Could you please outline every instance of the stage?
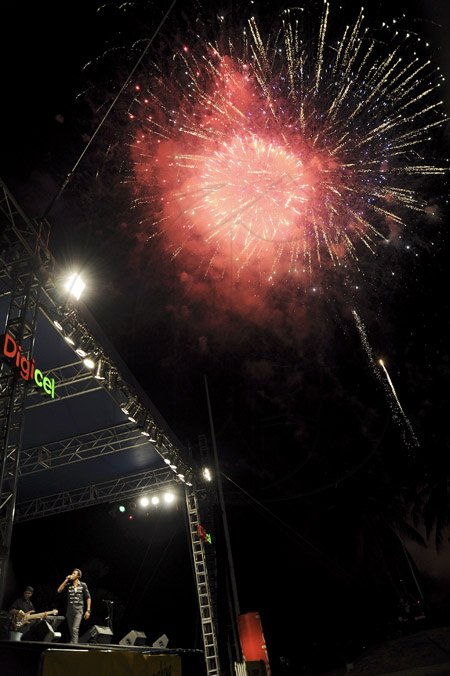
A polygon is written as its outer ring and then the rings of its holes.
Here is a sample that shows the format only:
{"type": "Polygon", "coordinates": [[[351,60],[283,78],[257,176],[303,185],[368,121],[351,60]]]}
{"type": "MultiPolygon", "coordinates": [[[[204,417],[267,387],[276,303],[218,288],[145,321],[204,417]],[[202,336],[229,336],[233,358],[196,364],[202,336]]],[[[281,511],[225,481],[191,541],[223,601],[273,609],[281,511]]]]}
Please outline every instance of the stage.
{"type": "Polygon", "coordinates": [[[201,650],[157,648],[142,646],[128,646],[112,644],[81,643],[77,644],[48,642],[0,640],[0,660],[2,676],[83,676],[154,676],[202,676],[206,673],[204,655],[201,650]]]}

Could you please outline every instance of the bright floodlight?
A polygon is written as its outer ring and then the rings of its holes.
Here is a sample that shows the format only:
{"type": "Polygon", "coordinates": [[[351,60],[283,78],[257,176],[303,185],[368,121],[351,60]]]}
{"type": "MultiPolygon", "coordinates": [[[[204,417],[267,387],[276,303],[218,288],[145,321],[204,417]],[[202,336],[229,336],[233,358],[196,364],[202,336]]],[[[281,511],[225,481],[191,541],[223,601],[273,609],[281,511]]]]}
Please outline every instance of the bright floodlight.
{"type": "Polygon", "coordinates": [[[173,493],[168,492],[164,494],[164,501],[168,504],[172,503],[175,499],[175,497],[173,493]]]}
{"type": "Polygon", "coordinates": [[[149,505],[149,501],[148,497],[143,496],[145,497],[140,498],[139,503],[142,507],[146,507],[149,505]]]}
{"type": "Polygon", "coordinates": [[[78,301],[86,285],[83,281],[78,273],[73,273],[68,279],[64,287],[70,295],[74,296],[78,301]]]}
{"type": "Polygon", "coordinates": [[[157,505],[159,504],[160,500],[158,496],[153,496],[151,499],[151,503],[156,506],[157,505]]]}
{"type": "Polygon", "coordinates": [[[204,467],[202,471],[202,475],[205,480],[207,481],[211,481],[212,479],[212,475],[209,469],[210,468],[204,467]]]}

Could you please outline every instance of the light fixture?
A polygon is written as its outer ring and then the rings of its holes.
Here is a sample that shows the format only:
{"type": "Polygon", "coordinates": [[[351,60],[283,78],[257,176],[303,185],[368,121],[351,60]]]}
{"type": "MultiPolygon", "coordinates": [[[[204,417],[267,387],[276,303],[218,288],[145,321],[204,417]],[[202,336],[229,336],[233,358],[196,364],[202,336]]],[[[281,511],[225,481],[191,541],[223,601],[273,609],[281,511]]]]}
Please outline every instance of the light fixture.
{"type": "Polygon", "coordinates": [[[151,499],[151,501],[152,505],[156,506],[157,505],[160,503],[160,500],[158,496],[153,496],[151,499]]]}
{"type": "Polygon", "coordinates": [[[83,333],[80,327],[74,327],[68,334],[64,336],[64,339],[71,345],[73,345],[78,344],[81,339],[83,335],[83,333]]]}
{"type": "Polygon", "coordinates": [[[172,462],[172,458],[173,456],[172,452],[166,449],[167,448],[165,448],[159,449],[165,463],[170,466],[172,462]]]}
{"type": "Polygon", "coordinates": [[[53,320],[53,324],[59,331],[63,331],[66,325],[73,320],[76,320],[76,313],[72,310],[68,312],[64,312],[64,308],[59,308],[59,311],[63,316],[53,320]]]}
{"type": "Polygon", "coordinates": [[[128,410],[128,420],[131,422],[136,423],[140,412],[141,408],[137,401],[134,401],[130,406],[128,410]]]}
{"type": "Polygon", "coordinates": [[[150,437],[149,435],[149,440],[154,443],[157,441],[158,430],[156,424],[152,422],[152,423],[148,431],[149,431],[150,437]]]}
{"type": "Polygon", "coordinates": [[[118,373],[117,370],[109,365],[106,376],[106,384],[108,389],[111,390],[115,388],[117,384],[118,377],[118,373]]]}
{"type": "Polygon", "coordinates": [[[78,344],[76,343],[78,345],[74,351],[83,359],[87,357],[92,348],[92,341],[88,335],[84,334],[81,338],[78,344]]]}
{"type": "Polygon", "coordinates": [[[207,481],[211,481],[212,479],[212,475],[209,469],[210,468],[204,467],[202,470],[202,474],[203,478],[207,481]]]}
{"type": "Polygon", "coordinates": [[[147,437],[150,442],[156,442],[157,436],[157,428],[152,418],[146,418],[144,423],[142,431],[141,429],[141,434],[147,437]]]}
{"type": "Polygon", "coordinates": [[[174,502],[175,498],[174,494],[170,492],[166,492],[164,495],[164,501],[168,504],[170,504],[174,502]]]}
{"type": "Polygon", "coordinates": [[[67,280],[65,284],[64,283],[64,288],[68,291],[69,295],[74,296],[78,301],[86,286],[85,282],[83,281],[78,273],[73,273],[67,280]]]}
{"type": "Polygon", "coordinates": [[[145,496],[144,496],[139,499],[139,503],[141,507],[147,507],[149,504],[149,498],[145,496]]]}
{"type": "Polygon", "coordinates": [[[99,357],[96,368],[95,375],[94,374],[95,379],[100,380],[105,380],[105,373],[106,363],[103,357],[99,357]]]}
{"type": "Polygon", "coordinates": [[[90,356],[86,356],[83,361],[84,364],[87,368],[92,369],[95,367],[95,363],[91,357],[90,356]]]}
{"type": "Polygon", "coordinates": [[[127,415],[129,414],[130,408],[135,402],[135,401],[134,397],[129,397],[127,401],[121,408],[122,412],[126,414],[127,415]]]}

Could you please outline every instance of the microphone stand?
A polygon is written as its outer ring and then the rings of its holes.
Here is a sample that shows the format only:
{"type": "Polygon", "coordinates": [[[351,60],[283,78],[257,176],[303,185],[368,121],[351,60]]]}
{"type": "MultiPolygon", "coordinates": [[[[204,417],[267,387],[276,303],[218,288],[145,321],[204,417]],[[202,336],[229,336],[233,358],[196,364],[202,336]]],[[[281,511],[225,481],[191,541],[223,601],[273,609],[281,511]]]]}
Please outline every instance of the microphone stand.
{"type": "Polygon", "coordinates": [[[107,622],[107,625],[113,634],[113,601],[105,599],[103,599],[103,601],[107,606],[107,617],[105,618],[107,622]]]}

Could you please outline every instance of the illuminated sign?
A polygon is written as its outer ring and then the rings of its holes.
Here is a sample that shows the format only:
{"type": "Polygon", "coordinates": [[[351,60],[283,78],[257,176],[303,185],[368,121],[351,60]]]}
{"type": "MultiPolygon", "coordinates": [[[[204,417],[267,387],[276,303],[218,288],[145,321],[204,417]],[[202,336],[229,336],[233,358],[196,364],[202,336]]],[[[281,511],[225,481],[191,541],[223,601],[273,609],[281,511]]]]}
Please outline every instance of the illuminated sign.
{"type": "Polygon", "coordinates": [[[14,361],[14,365],[18,369],[23,380],[28,381],[33,379],[36,386],[43,389],[45,393],[53,399],[55,395],[55,380],[43,375],[42,371],[36,367],[34,359],[29,360],[22,352],[21,346],[17,344],[13,337],[9,333],[5,333],[1,338],[2,344],[2,353],[5,357],[14,361]]]}

